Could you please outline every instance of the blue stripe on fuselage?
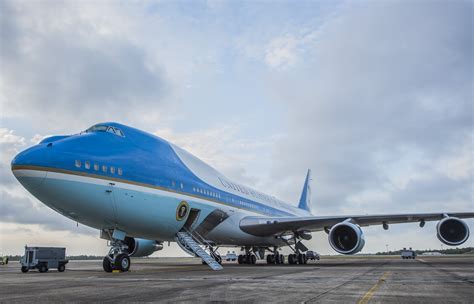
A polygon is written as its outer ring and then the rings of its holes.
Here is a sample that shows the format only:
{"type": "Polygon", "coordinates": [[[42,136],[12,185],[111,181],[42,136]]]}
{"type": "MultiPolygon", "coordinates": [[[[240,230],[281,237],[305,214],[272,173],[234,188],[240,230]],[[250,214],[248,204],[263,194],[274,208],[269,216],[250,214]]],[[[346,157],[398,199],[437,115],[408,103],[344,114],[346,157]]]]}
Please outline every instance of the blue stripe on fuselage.
{"type": "Polygon", "coordinates": [[[158,137],[125,125],[114,123],[106,123],[102,124],[120,128],[126,136],[124,137],[105,132],[85,133],[62,138],[55,138],[52,146],[48,147],[48,140],[44,140],[36,149],[40,149],[41,153],[45,153],[44,157],[40,157],[42,163],[34,164],[41,166],[96,175],[165,188],[173,191],[200,197],[235,207],[270,216],[294,216],[295,214],[224,191],[214,187],[203,181],[192,172],[182,161],[171,147],[168,142],[158,137]],[[82,164],[79,168],[75,166],[75,160],[80,160],[82,164]],[[90,169],[85,168],[85,161],[90,161],[90,169]],[[115,167],[115,174],[110,173],[110,166],[115,167]],[[119,177],[118,168],[122,169],[123,174],[119,177]],[[219,197],[208,195],[208,193],[216,193],[219,197]],[[102,166],[107,166],[106,172],[102,171],[102,166]],[[99,165],[99,170],[94,169],[95,164],[99,165]],[[192,189],[201,189],[199,193],[192,189]]]}

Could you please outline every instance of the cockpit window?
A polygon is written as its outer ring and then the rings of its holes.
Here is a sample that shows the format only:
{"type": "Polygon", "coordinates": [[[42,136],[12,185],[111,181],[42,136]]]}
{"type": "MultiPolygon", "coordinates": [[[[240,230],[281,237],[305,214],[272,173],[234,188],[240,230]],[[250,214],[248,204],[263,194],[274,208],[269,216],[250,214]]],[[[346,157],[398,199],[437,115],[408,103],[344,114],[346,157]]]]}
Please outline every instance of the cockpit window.
{"type": "Polygon", "coordinates": [[[91,127],[85,131],[86,133],[99,132],[107,132],[123,137],[125,137],[123,131],[118,128],[112,126],[102,125],[96,125],[91,127]]]}

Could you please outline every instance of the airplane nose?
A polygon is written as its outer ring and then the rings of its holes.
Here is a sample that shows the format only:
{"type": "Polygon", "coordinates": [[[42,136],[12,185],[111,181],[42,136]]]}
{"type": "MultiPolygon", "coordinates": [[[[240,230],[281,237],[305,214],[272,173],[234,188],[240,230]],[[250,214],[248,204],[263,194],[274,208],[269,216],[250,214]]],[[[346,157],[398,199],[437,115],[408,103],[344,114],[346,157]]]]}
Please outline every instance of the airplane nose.
{"type": "Polygon", "coordinates": [[[48,148],[44,145],[37,145],[21,152],[15,156],[11,163],[11,168],[13,174],[16,178],[27,190],[31,190],[39,187],[42,183],[47,174],[44,168],[47,164],[49,159],[49,154],[48,148]]]}

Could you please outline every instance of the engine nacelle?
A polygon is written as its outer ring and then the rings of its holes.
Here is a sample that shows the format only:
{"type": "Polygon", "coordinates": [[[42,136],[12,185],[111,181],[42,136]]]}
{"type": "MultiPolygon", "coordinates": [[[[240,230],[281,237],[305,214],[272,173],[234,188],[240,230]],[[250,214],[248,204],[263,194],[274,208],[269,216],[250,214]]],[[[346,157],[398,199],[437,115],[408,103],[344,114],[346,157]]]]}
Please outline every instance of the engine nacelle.
{"type": "Polygon", "coordinates": [[[462,244],[469,238],[469,230],[468,226],[464,221],[459,219],[455,217],[446,217],[439,222],[436,227],[437,231],[437,236],[440,241],[446,245],[455,246],[462,244]]]}
{"type": "Polygon", "coordinates": [[[355,224],[348,222],[342,222],[333,226],[330,231],[328,236],[329,242],[332,248],[339,253],[344,254],[354,254],[362,250],[365,244],[364,234],[359,226],[355,224]]]}
{"type": "Polygon", "coordinates": [[[148,256],[150,255],[156,251],[161,250],[163,249],[163,245],[157,241],[144,239],[135,238],[129,237],[125,237],[125,238],[124,242],[128,245],[129,256],[134,257],[143,257],[148,256]]]}

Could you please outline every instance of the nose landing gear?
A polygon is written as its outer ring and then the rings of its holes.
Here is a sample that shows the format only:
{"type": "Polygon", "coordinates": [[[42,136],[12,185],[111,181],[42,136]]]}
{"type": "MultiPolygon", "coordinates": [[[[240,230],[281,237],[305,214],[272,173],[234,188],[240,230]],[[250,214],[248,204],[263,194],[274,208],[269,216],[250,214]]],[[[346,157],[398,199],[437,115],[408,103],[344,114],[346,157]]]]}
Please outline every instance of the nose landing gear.
{"type": "Polygon", "coordinates": [[[129,255],[129,248],[127,244],[122,240],[113,237],[116,233],[112,234],[108,231],[101,231],[106,233],[110,242],[109,245],[111,247],[107,256],[104,257],[103,262],[103,267],[104,271],[109,273],[115,270],[122,272],[126,272],[130,270],[131,261],[129,255]]]}

